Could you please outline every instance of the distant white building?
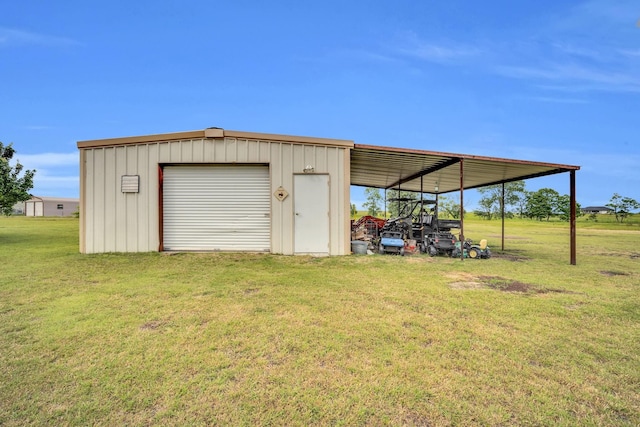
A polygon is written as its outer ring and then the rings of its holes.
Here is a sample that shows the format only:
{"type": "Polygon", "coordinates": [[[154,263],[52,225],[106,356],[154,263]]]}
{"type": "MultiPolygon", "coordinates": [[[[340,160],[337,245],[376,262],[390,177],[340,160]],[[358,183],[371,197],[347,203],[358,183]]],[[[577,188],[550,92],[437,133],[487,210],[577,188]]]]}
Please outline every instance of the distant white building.
{"type": "Polygon", "coordinates": [[[24,202],[24,214],[27,216],[45,216],[49,217],[58,216],[70,216],[78,210],[79,203],[79,199],[75,198],[38,197],[34,196],[29,200],[24,202]]]}
{"type": "Polygon", "coordinates": [[[581,209],[582,212],[586,214],[605,214],[612,213],[613,209],[610,208],[605,206],[588,206],[590,207],[585,207],[581,209]]]}

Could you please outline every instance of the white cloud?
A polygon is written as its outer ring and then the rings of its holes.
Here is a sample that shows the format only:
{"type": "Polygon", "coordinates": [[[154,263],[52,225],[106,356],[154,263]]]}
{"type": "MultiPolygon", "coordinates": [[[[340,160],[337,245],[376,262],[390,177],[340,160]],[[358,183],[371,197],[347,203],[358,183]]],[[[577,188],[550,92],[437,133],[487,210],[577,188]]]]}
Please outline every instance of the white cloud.
{"type": "Polygon", "coordinates": [[[586,100],[582,99],[570,98],[550,97],[538,96],[526,98],[527,99],[540,102],[552,103],[565,104],[586,104],[587,102],[586,100]]]}
{"type": "Polygon", "coordinates": [[[50,130],[55,128],[51,126],[41,125],[27,125],[29,126],[25,126],[24,129],[29,130],[50,130]]]}
{"type": "Polygon", "coordinates": [[[79,193],[79,177],[66,175],[62,176],[55,176],[38,173],[37,172],[34,178],[34,186],[30,193],[39,196],[70,197],[78,197],[79,193]]]}
{"type": "Polygon", "coordinates": [[[22,165],[27,169],[38,169],[56,167],[67,167],[71,166],[78,167],[79,163],[79,152],[73,152],[71,153],[50,153],[28,154],[15,154],[15,160],[19,160],[22,165]]]}
{"type": "Polygon", "coordinates": [[[62,176],[40,175],[36,174],[34,179],[36,186],[48,188],[61,186],[73,186],[78,187],[79,180],[79,176],[62,176]]]}
{"type": "Polygon", "coordinates": [[[70,197],[78,197],[79,191],[79,175],[76,168],[59,168],[54,170],[46,169],[38,169],[34,177],[34,186],[30,193],[39,196],[70,197]]]}
{"type": "Polygon", "coordinates": [[[634,58],[640,58],[640,49],[618,49],[617,52],[622,55],[627,57],[634,58]]]}
{"type": "Polygon", "coordinates": [[[523,145],[521,146],[512,146],[512,151],[519,153],[518,158],[542,161],[547,161],[544,159],[554,159],[554,163],[570,165],[576,165],[581,167],[580,173],[586,173],[598,176],[602,179],[614,182],[619,179],[638,182],[640,183],[640,177],[637,173],[638,164],[640,164],[640,155],[630,149],[625,151],[623,147],[620,147],[621,152],[617,153],[606,153],[583,150],[556,148],[543,148],[532,145],[523,145]]]}
{"type": "Polygon", "coordinates": [[[398,59],[391,56],[385,55],[378,53],[360,50],[353,50],[349,51],[344,51],[345,55],[351,58],[355,58],[378,63],[391,63],[391,64],[400,62],[398,59]]]}
{"type": "Polygon", "coordinates": [[[412,32],[402,34],[391,49],[396,55],[420,61],[460,67],[473,67],[473,71],[521,80],[543,90],[551,90],[581,92],[602,92],[635,93],[640,92],[640,51],[637,47],[638,30],[634,25],[638,13],[637,2],[627,1],[614,2],[599,0],[592,0],[567,10],[566,14],[540,23],[534,28],[524,28],[507,39],[494,39],[447,41],[434,41],[420,38],[419,34],[412,32]]]}
{"type": "Polygon", "coordinates": [[[48,35],[22,30],[0,27],[0,47],[7,47],[27,45],[33,45],[56,46],[60,47],[69,46],[75,46],[80,45],[80,43],[70,38],[48,35]]]}
{"type": "Polygon", "coordinates": [[[427,61],[438,62],[449,62],[457,59],[475,56],[480,54],[480,50],[472,47],[449,46],[430,43],[421,43],[410,48],[402,49],[398,52],[427,61]]]}
{"type": "MultiPolygon", "coordinates": [[[[496,68],[497,73],[510,78],[535,80],[540,81],[554,81],[561,84],[555,88],[560,89],[564,86],[577,91],[602,91],[625,92],[640,92],[640,77],[636,74],[619,71],[608,71],[603,68],[598,69],[582,65],[569,63],[568,64],[556,63],[545,67],[531,66],[501,66],[496,68]]],[[[552,90],[555,86],[547,86],[552,90]]]]}
{"type": "Polygon", "coordinates": [[[448,41],[442,41],[438,42],[423,40],[416,33],[410,32],[402,35],[399,41],[391,49],[397,54],[411,57],[425,61],[439,63],[450,63],[478,56],[483,52],[477,46],[448,41]]]}

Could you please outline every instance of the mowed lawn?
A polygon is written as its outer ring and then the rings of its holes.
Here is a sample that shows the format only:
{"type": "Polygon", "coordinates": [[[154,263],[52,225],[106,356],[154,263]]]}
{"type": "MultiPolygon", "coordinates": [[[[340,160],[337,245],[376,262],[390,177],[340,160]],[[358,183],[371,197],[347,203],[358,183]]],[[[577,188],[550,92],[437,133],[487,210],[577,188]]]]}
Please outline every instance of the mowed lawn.
{"type": "Polygon", "coordinates": [[[506,252],[500,252],[500,221],[466,220],[467,235],[473,239],[488,238],[496,256],[488,260],[460,260],[443,257],[378,255],[318,258],[252,254],[78,254],[78,219],[0,218],[0,425],[231,425],[235,426],[288,425],[429,425],[640,425],[640,227],[580,222],[578,229],[578,266],[569,266],[569,236],[567,223],[508,220],[506,226],[506,252]]]}

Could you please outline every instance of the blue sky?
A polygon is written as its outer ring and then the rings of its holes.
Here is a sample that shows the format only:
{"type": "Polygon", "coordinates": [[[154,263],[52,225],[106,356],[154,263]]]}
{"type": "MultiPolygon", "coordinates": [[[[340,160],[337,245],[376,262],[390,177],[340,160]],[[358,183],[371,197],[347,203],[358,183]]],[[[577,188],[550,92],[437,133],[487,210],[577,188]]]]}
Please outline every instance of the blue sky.
{"type": "MultiPolygon", "coordinates": [[[[214,126],[237,130],[350,139],[358,143],[402,147],[578,165],[576,198],[583,206],[607,204],[614,192],[640,200],[640,2],[636,0],[492,2],[406,0],[386,1],[159,1],[2,1],[0,11],[0,141],[13,144],[24,167],[38,169],[33,195],[78,197],[78,140],[194,130],[214,126]]],[[[569,174],[526,181],[529,191],[549,186],[564,194],[569,192],[569,174]]],[[[352,190],[352,202],[364,202],[361,189],[352,190]]],[[[464,201],[472,205],[479,197],[471,193],[464,201]]]]}

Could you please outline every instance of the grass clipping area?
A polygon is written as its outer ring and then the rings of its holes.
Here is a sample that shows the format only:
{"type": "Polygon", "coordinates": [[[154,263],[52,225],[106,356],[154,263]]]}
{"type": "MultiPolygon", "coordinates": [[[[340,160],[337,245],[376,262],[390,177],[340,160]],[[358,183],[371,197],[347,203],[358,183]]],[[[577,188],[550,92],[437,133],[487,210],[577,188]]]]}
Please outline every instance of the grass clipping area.
{"type": "Polygon", "coordinates": [[[460,260],[443,257],[378,255],[318,258],[249,254],[77,254],[77,219],[2,218],[0,224],[0,425],[451,425],[640,425],[640,273],[638,267],[638,230],[578,229],[578,266],[569,266],[568,226],[515,220],[507,223],[507,251],[499,252],[499,222],[469,222],[467,235],[475,239],[488,238],[495,256],[488,260],[460,260]]]}

